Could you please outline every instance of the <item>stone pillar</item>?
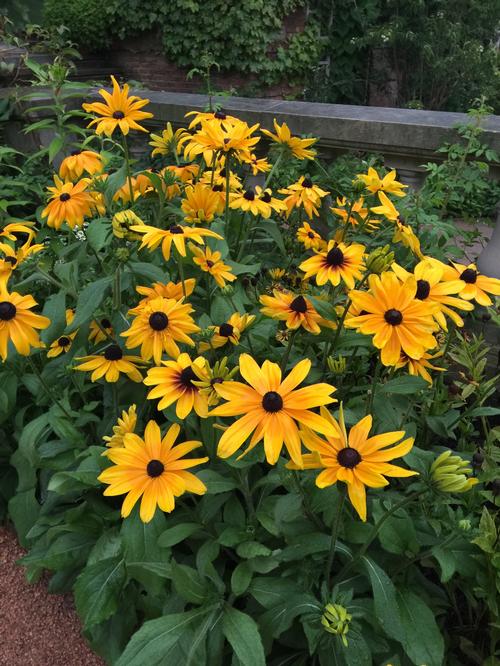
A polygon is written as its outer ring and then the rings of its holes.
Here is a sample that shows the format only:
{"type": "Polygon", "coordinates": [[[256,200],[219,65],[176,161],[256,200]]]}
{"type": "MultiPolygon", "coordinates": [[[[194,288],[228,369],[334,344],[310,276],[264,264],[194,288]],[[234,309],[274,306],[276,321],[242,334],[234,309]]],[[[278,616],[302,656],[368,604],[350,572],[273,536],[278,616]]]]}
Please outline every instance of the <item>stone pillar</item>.
{"type": "Polygon", "coordinates": [[[497,222],[491,238],[479,256],[477,262],[477,266],[480,272],[489,277],[500,279],[500,209],[497,210],[497,222]]]}

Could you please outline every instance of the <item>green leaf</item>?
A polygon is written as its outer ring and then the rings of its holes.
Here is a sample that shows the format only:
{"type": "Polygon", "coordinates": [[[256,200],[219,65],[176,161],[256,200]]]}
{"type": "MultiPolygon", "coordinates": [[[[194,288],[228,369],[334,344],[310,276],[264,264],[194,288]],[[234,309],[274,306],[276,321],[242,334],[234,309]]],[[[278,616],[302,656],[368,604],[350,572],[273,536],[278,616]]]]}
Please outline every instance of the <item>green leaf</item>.
{"type": "Polygon", "coordinates": [[[91,222],[86,231],[87,240],[90,246],[98,253],[107,243],[111,232],[111,224],[107,221],[98,219],[91,222]]]}
{"type": "Polygon", "coordinates": [[[171,576],[174,587],[177,593],[186,601],[200,605],[205,601],[208,593],[208,586],[196,570],[186,565],[179,564],[172,560],[171,567],[171,576]]]}
{"type": "Polygon", "coordinates": [[[405,637],[405,633],[402,623],[396,596],[396,589],[387,574],[374,562],[367,557],[363,557],[362,561],[370,579],[373,592],[375,611],[379,624],[388,636],[402,643],[405,637]]]}
{"type": "Polygon", "coordinates": [[[266,662],[261,637],[256,623],[250,616],[232,607],[225,606],[222,622],[222,627],[224,635],[228,641],[242,666],[265,666],[266,662]]]}
{"type": "Polygon", "coordinates": [[[52,140],[49,145],[48,150],[48,157],[50,162],[53,162],[54,158],[60,151],[64,143],[64,140],[62,136],[56,135],[52,140]]]}
{"type": "Polygon", "coordinates": [[[260,269],[261,265],[260,263],[248,265],[241,264],[228,259],[225,259],[226,263],[230,266],[232,271],[234,275],[238,275],[247,274],[256,275],[260,269]]]}
{"type": "Polygon", "coordinates": [[[260,220],[257,226],[262,229],[268,233],[270,237],[274,240],[280,251],[285,255],[286,251],[283,240],[281,232],[276,223],[276,222],[270,219],[260,220]]]}
{"type": "Polygon", "coordinates": [[[238,556],[242,558],[247,559],[259,556],[268,556],[273,552],[267,547],[262,544],[255,541],[245,541],[247,542],[240,543],[237,547],[237,552],[238,556]]]}
{"type": "Polygon", "coordinates": [[[360,631],[350,630],[347,635],[348,645],[342,649],[342,653],[345,659],[347,666],[372,666],[372,655],[369,647],[360,631]]]}
{"type": "Polygon", "coordinates": [[[236,566],[231,577],[231,587],[232,591],[236,596],[240,596],[245,593],[249,586],[253,575],[253,571],[247,562],[242,562],[236,566]]]}
{"type": "Polygon", "coordinates": [[[64,291],[61,291],[48,297],[45,301],[42,314],[50,319],[51,322],[48,328],[47,328],[41,332],[41,338],[44,343],[52,342],[64,329],[66,324],[65,311],[66,295],[64,291]]]}
{"type": "Polygon", "coordinates": [[[232,478],[227,477],[219,473],[212,470],[203,470],[196,474],[202,482],[207,486],[207,494],[211,494],[214,495],[232,490],[237,487],[236,481],[232,478]]]}
{"type": "Polygon", "coordinates": [[[65,332],[68,334],[74,331],[80,326],[91,318],[99,307],[112,283],[112,277],[108,276],[99,279],[94,282],[87,284],[80,293],[78,299],[76,309],[75,316],[71,324],[67,327],[65,332]]]}
{"type": "Polygon", "coordinates": [[[162,547],[170,547],[181,542],[203,527],[197,523],[182,523],[170,528],[169,528],[158,537],[158,545],[162,547]]]}
{"type": "Polygon", "coordinates": [[[127,265],[133,273],[139,276],[149,282],[165,282],[167,279],[167,275],[164,270],[163,270],[151,263],[141,262],[129,262],[127,265]]]}
{"type": "Polygon", "coordinates": [[[419,596],[407,589],[402,589],[397,592],[397,602],[403,629],[403,637],[401,641],[406,653],[416,666],[423,664],[427,666],[442,666],[444,657],[444,641],[435,619],[434,613],[419,596]]]}
{"type": "Polygon", "coordinates": [[[429,387],[428,383],[422,378],[418,376],[405,375],[403,376],[397,377],[387,382],[380,387],[380,393],[388,393],[410,395],[429,387]]]}
{"type": "Polygon", "coordinates": [[[486,507],[483,507],[483,509],[479,525],[480,535],[471,541],[485,552],[490,553],[494,553],[496,548],[497,536],[497,530],[494,519],[488,511],[486,507]]]}
{"type": "Polygon", "coordinates": [[[40,510],[40,506],[37,501],[35,495],[35,489],[33,488],[18,493],[9,500],[8,507],[8,514],[15,527],[17,535],[20,545],[26,547],[27,543],[26,536],[37,520],[40,510]]]}
{"type": "Polygon", "coordinates": [[[199,608],[188,612],[168,615],[145,622],[141,628],[133,635],[120,658],[114,666],[160,666],[165,666],[167,656],[171,649],[186,633],[191,631],[192,626],[203,621],[204,616],[213,611],[216,605],[212,605],[199,608]]]}
{"type": "Polygon", "coordinates": [[[118,557],[102,560],[85,568],[78,578],[74,588],[75,601],[76,607],[86,629],[107,619],[117,611],[119,604],[120,594],[126,581],[126,573],[123,559],[118,557]]]}

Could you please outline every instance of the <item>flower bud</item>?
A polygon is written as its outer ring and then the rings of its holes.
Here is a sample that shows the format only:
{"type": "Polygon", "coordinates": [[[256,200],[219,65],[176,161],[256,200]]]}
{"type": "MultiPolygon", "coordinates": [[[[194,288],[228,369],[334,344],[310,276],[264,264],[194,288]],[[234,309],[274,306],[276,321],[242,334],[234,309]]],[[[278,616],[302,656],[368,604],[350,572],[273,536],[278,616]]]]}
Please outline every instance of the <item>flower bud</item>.
{"type": "Polygon", "coordinates": [[[128,261],[130,254],[129,250],[126,248],[117,248],[115,251],[115,256],[119,261],[124,263],[128,261]]]}
{"type": "Polygon", "coordinates": [[[348,613],[346,608],[339,604],[327,604],[322,615],[321,622],[325,630],[329,633],[339,636],[346,648],[348,644],[346,637],[349,629],[349,623],[353,617],[348,613]]]}
{"type": "Polygon", "coordinates": [[[472,526],[471,521],[467,519],[463,519],[458,522],[459,529],[460,529],[465,532],[470,531],[470,530],[472,526]]]}
{"type": "Polygon", "coordinates": [[[452,450],[446,450],[432,463],[430,471],[432,480],[437,490],[446,493],[465,492],[478,483],[478,479],[467,476],[472,473],[469,463],[456,455],[452,455],[452,450]]]}
{"type": "Polygon", "coordinates": [[[379,275],[388,270],[394,261],[394,253],[390,249],[390,245],[385,245],[384,247],[373,250],[368,256],[366,260],[366,269],[372,273],[379,275]]]}
{"type": "Polygon", "coordinates": [[[327,360],[329,370],[335,375],[343,375],[346,371],[346,358],[340,355],[338,358],[331,356],[328,357],[327,360]]]}
{"type": "Polygon", "coordinates": [[[221,288],[221,293],[227,295],[232,295],[234,292],[234,288],[232,285],[228,284],[227,284],[225,286],[221,288]]]}

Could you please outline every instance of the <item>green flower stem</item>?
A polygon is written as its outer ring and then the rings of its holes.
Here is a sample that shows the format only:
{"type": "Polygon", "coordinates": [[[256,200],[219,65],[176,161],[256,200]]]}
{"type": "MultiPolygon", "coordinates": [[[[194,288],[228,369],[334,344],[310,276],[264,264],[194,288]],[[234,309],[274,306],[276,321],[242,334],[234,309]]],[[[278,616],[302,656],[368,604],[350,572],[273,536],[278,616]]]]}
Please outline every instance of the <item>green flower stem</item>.
{"type": "Polygon", "coordinates": [[[33,371],[37,376],[47,395],[52,401],[65,415],[69,420],[72,420],[72,417],[69,413],[54,394],[50,386],[47,384],[40,371],[30,356],[28,356],[27,359],[33,371]]]}
{"type": "Polygon", "coordinates": [[[370,391],[368,395],[366,410],[366,414],[370,414],[372,412],[375,395],[377,383],[380,377],[382,366],[380,359],[381,358],[377,358],[377,363],[374,372],[370,391]]]}
{"type": "Polygon", "coordinates": [[[229,211],[229,201],[230,179],[230,157],[229,152],[226,157],[225,166],[226,173],[225,190],[225,226],[226,238],[228,233],[229,211]]]}
{"type": "Polygon", "coordinates": [[[331,572],[335,553],[339,530],[341,517],[346,497],[347,489],[346,484],[343,484],[339,491],[339,499],[336,514],[332,522],[331,542],[325,571],[325,576],[328,592],[331,593],[331,572]]]}
{"type": "Polygon", "coordinates": [[[130,166],[130,161],[128,145],[127,140],[125,135],[122,135],[122,144],[123,148],[126,167],[127,177],[129,187],[130,201],[130,205],[133,205],[134,201],[134,197],[132,181],[130,166]]]}
{"type": "Polygon", "coordinates": [[[38,266],[37,267],[37,272],[49,282],[53,284],[59,288],[63,290],[74,298],[77,298],[77,293],[73,290],[64,285],[64,284],[55,278],[38,266]]]}
{"type": "Polygon", "coordinates": [[[291,331],[289,336],[287,348],[286,349],[280,365],[281,372],[285,371],[292,347],[296,336],[298,332],[298,329],[291,331]]]}
{"type": "Polygon", "coordinates": [[[176,251],[177,261],[179,273],[179,275],[182,285],[182,289],[184,298],[188,297],[187,296],[185,285],[184,272],[181,254],[176,251]]]}
{"type": "MultiPolygon", "coordinates": [[[[250,221],[245,227],[243,235],[239,244],[239,251],[237,257],[236,262],[240,262],[243,256],[252,224],[251,226],[250,221]]],[[[255,224],[257,225],[260,218],[260,215],[255,217],[255,224]]]]}
{"type": "Polygon", "coordinates": [[[119,407],[118,394],[117,383],[115,382],[111,384],[112,396],[113,406],[113,410],[116,416],[117,419],[119,415],[119,407]]]}
{"type": "Polygon", "coordinates": [[[113,286],[113,308],[115,312],[121,309],[121,270],[118,265],[115,272],[113,286]]]}
{"type": "Polygon", "coordinates": [[[423,490],[414,492],[394,505],[391,509],[387,510],[374,526],[370,535],[358,552],[354,555],[353,559],[346,563],[334,579],[337,580],[341,580],[352,568],[356,564],[360,561],[367,551],[369,547],[378,535],[386,520],[400,509],[410,504],[418,497],[422,494],[427,492],[427,488],[423,490]]]}
{"type": "Polygon", "coordinates": [[[265,181],[264,188],[262,189],[266,189],[270,183],[272,178],[280,163],[283,157],[284,151],[282,151],[278,156],[269,173],[265,181]]]}
{"type": "Polygon", "coordinates": [[[318,517],[312,510],[310,504],[310,497],[306,492],[300,481],[300,477],[297,470],[291,470],[292,474],[291,478],[296,488],[302,499],[303,508],[306,515],[315,525],[318,529],[322,531],[324,530],[324,526],[322,522],[318,517]]]}
{"type": "Polygon", "coordinates": [[[333,337],[332,340],[325,345],[325,350],[323,358],[322,367],[322,379],[324,377],[326,370],[328,356],[334,351],[348,311],[351,304],[350,298],[348,299],[345,307],[342,313],[340,320],[338,321],[337,328],[333,337]]]}
{"type": "Polygon", "coordinates": [[[443,541],[432,548],[419,553],[413,558],[397,567],[393,575],[395,577],[399,574],[405,570],[410,566],[425,558],[433,556],[433,549],[437,546],[443,549],[448,547],[458,538],[458,534],[453,533],[447,536],[443,541]]]}

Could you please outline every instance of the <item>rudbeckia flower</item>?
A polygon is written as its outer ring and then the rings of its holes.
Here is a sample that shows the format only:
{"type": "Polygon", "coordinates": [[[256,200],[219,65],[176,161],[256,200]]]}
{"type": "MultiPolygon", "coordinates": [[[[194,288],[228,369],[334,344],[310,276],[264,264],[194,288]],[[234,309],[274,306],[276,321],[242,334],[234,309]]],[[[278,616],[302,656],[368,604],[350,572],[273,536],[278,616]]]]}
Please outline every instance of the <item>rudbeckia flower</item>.
{"type": "Polygon", "coordinates": [[[208,457],[185,459],[186,454],[203,444],[199,441],[186,441],[174,447],[174,443],[180,433],[180,425],[172,424],[163,439],[158,424],[151,420],[146,427],[143,439],[132,433],[127,433],[124,438],[123,447],[115,447],[108,452],[108,458],[115,464],[101,473],[97,480],[109,485],[103,493],[107,496],[127,494],[122,506],[121,514],[125,519],[130,513],[137,502],[141,497],[140,518],[145,523],[151,522],[157,507],[162,511],[171,512],[175,506],[175,498],[187,492],[203,495],[206,491],[206,486],[193,474],[185,470],[208,461],[208,457]]]}
{"type": "Polygon", "coordinates": [[[320,234],[311,227],[308,222],[304,222],[301,227],[297,231],[296,236],[297,240],[303,244],[305,249],[319,250],[325,243],[320,234]]]}
{"type": "Polygon", "coordinates": [[[6,256],[0,257],[0,291],[7,290],[7,283],[13,271],[22,263],[32,255],[41,251],[46,247],[42,244],[31,244],[32,238],[31,233],[26,243],[17,249],[12,248],[8,243],[0,243],[0,252],[6,256]]]}
{"type": "Polygon", "coordinates": [[[97,345],[101,342],[113,337],[113,328],[111,323],[108,318],[105,317],[98,321],[94,320],[90,323],[88,340],[92,342],[97,345]]]}
{"type": "Polygon", "coordinates": [[[220,199],[217,194],[212,191],[211,188],[199,182],[192,186],[187,186],[184,192],[185,197],[181,202],[181,208],[184,213],[184,220],[189,223],[208,223],[212,222],[216,214],[221,213],[223,209],[220,199]]]}
{"type": "Polygon", "coordinates": [[[103,377],[108,383],[114,383],[118,381],[121,373],[126,374],[129,379],[137,383],[142,381],[142,376],[135,364],[142,364],[142,359],[136,356],[124,355],[120,346],[116,344],[112,344],[104,349],[103,354],[93,355],[89,355],[75,360],[84,362],[74,368],[76,370],[87,372],[92,370],[91,381],[94,382],[103,377]]]}
{"type": "Polygon", "coordinates": [[[7,224],[0,229],[0,238],[7,238],[8,240],[15,241],[17,240],[15,234],[19,233],[22,234],[27,234],[31,238],[34,236],[35,232],[33,228],[35,222],[12,222],[7,224]]]}
{"type": "Polygon", "coordinates": [[[153,357],[156,364],[160,363],[163,351],[173,358],[179,357],[180,351],[176,341],[195,346],[188,334],[197,332],[201,329],[195,324],[190,314],[193,310],[191,305],[174,299],[156,298],[129,311],[135,317],[129,329],[121,333],[122,337],[127,337],[126,346],[129,350],[140,346],[142,358],[147,361],[153,357]]]}
{"type": "Polygon", "coordinates": [[[130,228],[134,225],[143,224],[143,220],[137,216],[138,215],[131,210],[128,209],[116,212],[112,219],[112,225],[113,235],[119,238],[124,238],[128,240],[140,240],[140,236],[130,231],[130,228]]]}
{"type": "Polygon", "coordinates": [[[55,174],[54,179],[55,186],[47,188],[51,194],[49,202],[42,212],[42,217],[47,219],[47,226],[59,229],[65,221],[72,230],[76,225],[82,226],[85,218],[91,216],[91,209],[93,201],[87,189],[88,179],[83,179],[75,184],[71,182],[64,182],[55,174]]]}
{"type": "Polygon", "coordinates": [[[197,281],[193,278],[189,278],[184,281],[184,289],[182,282],[175,283],[173,282],[163,283],[157,282],[153,283],[151,287],[141,286],[136,286],[136,291],[145,297],[139,303],[137,308],[158,297],[180,300],[184,297],[184,291],[185,290],[186,297],[190,296],[194,290],[197,281]]]}
{"type": "Polygon", "coordinates": [[[234,193],[230,193],[230,202],[229,207],[232,209],[237,209],[245,212],[249,212],[255,216],[260,215],[266,219],[271,215],[272,210],[269,204],[263,201],[258,195],[256,189],[250,188],[242,192],[234,193]]]}
{"type": "MultiPolygon", "coordinates": [[[[103,439],[107,447],[113,448],[116,447],[123,447],[124,443],[124,438],[127,433],[134,433],[137,423],[136,405],[134,404],[127,410],[123,410],[121,418],[119,417],[115,426],[113,426],[113,435],[109,436],[103,436],[103,439]]],[[[107,451],[102,454],[107,455],[107,451]]]]}
{"type": "Polygon", "coordinates": [[[170,165],[165,167],[165,171],[173,174],[175,178],[185,183],[189,183],[193,181],[197,176],[199,172],[199,166],[196,164],[187,164],[185,165],[170,165]]]}
{"type": "Polygon", "coordinates": [[[81,177],[84,172],[92,175],[103,170],[103,163],[101,155],[93,151],[77,149],[71,152],[61,163],[59,170],[60,177],[66,181],[74,181],[81,177]]]}
{"type": "Polygon", "coordinates": [[[193,115],[193,117],[188,127],[192,129],[208,121],[212,121],[229,126],[241,123],[241,121],[236,117],[226,113],[223,109],[218,109],[214,111],[204,112],[191,111],[185,114],[186,118],[193,115]]]}
{"type": "Polygon", "coordinates": [[[248,163],[251,169],[254,176],[260,173],[266,173],[270,171],[272,167],[266,158],[262,158],[258,159],[255,155],[251,155],[248,163]]]}
{"type": "MultiPolygon", "coordinates": [[[[74,339],[79,331],[77,330],[70,334],[61,336],[51,343],[49,351],[46,353],[48,358],[56,357],[63,353],[67,353],[71,347],[74,339]]],[[[74,320],[74,311],[71,309],[66,309],[66,325],[68,326],[74,320]]]]}
{"type": "Polygon", "coordinates": [[[296,365],[286,378],[282,379],[281,371],[278,364],[266,360],[260,368],[253,358],[247,354],[241,354],[239,360],[240,374],[249,385],[234,381],[217,384],[215,388],[218,394],[228,402],[213,409],[208,416],[230,416],[243,415],[226,429],[219,442],[217,452],[220,457],[227,458],[240,448],[247,438],[253,433],[248,446],[242,455],[246,454],[263,439],[267,462],[272,465],[277,462],[284,444],[292,460],[300,465],[302,460],[300,439],[297,422],[304,424],[323,434],[334,435],[334,429],[330,422],[309,410],[336,401],[330,396],[336,389],[329,384],[319,383],[295,390],[298,385],[307,377],[311,367],[311,361],[306,358],[296,365]]]}
{"type": "Polygon", "coordinates": [[[330,210],[341,218],[342,224],[350,224],[354,227],[359,226],[363,227],[365,231],[370,232],[377,228],[381,221],[375,218],[371,219],[369,218],[370,212],[365,206],[363,197],[360,198],[351,205],[344,196],[337,198],[338,207],[331,207],[330,210]]]}
{"type": "Polygon", "coordinates": [[[279,193],[288,195],[284,200],[287,210],[287,218],[294,208],[303,207],[310,220],[314,216],[319,216],[318,206],[321,207],[321,199],[330,193],[322,189],[318,186],[314,184],[310,178],[302,175],[297,182],[285,188],[278,190],[279,193]]]}
{"type": "Polygon", "coordinates": [[[440,352],[432,355],[427,352],[419,359],[413,359],[402,352],[400,359],[394,366],[398,369],[404,368],[406,367],[409,374],[413,376],[420,376],[432,386],[433,380],[428,370],[440,371],[441,372],[445,371],[445,368],[435,367],[431,362],[434,358],[441,356],[440,352]]]}
{"type": "Polygon", "coordinates": [[[22,296],[16,292],[0,291],[0,355],[4,362],[8,356],[8,344],[11,340],[17,352],[22,355],[29,356],[31,347],[39,348],[43,346],[35,329],[45,329],[50,325],[50,321],[47,317],[36,314],[29,310],[38,304],[31,295],[22,296]]]}
{"type": "MultiPolygon", "coordinates": [[[[467,301],[451,296],[451,294],[458,294],[463,288],[462,282],[457,279],[444,280],[445,265],[436,260],[424,259],[415,266],[413,273],[416,280],[417,289],[415,299],[436,304],[437,308],[434,313],[434,317],[441,328],[447,330],[446,314],[458,326],[465,325],[462,319],[451,307],[466,311],[472,311],[474,306],[467,301]]],[[[402,282],[406,281],[412,274],[407,271],[396,263],[392,263],[392,269],[402,282]]]]}
{"type": "Polygon", "coordinates": [[[362,314],[346,318],[344,325],[348,328],[355,328],[362,334],[374,336],[372,342],[375,347],[381,350],[381,360],[384,365],[397,365],[402,352],[413,359],[420,359],[425,352],[436,347],[436,341],[432,334],[439,327],[433,318],[436,308],[434,304],[426,303],[415,298],[417,287],[415,279],[411,277],[402,284],[394,273],[386,272],[380,276],[370,275],[368,279],[369,292],[353,290],[349,295],[355,307],[361,309],[362,314]]]}
{"type": "Polygon", "coordinates": [[[212,276],[219,287],[223,288],[227,281],[232,283],[237,277],[231,272],[232,270],[230,266],[225,264],[221,259],[221,253],[217,251],[212,251],[208,246],[202,249],[191,245],[191,251],[194,255],[193,262],[200,267],[202,271],[207,272],[212,276]]]}
{"type": "Polygon", "coordinates": [[[309,138],[303,139],[292,136],[289,128],[285,122],[280,127],[275,118],[273,122],[276,134],[274,134],[268,130],[262,128],[262,133],[268,137],[273,141],[283,146],[287,146],[291,155],[300,160],[308,159],[311,160],[315,158],[316,152],[309,147],[318,141],[316,138],[309,138]]]}
{"type": "Polygon", "coordinates": [[[193,135],[187,133],[179,139],[178,146],[184,145],[184,156],[187,161],[191,161],[199,155],[203,155],[206,164],[212,164],[215,154],[220,153],[233,155],[240,161],[249,161],[254,149],[260,138],[252,135],[259,126],[258,123],[250,127],[246,123],[239,120],[235,123],[221,122],[216,119],[202,121],[201,129],[193,135]]]}
{"type": "Polygon", "coordinates": [[[236,312],[224,323],[219,326],[209,326],[215,332],[209,342],[200,342],[199,347],[200,353],[209,349],[216,349],[225,345],[229,342],[236,346],[239,342],[242,332],[252,324],[255,319],[255,315],[246,314],[242,315],[236,312]]]}
{"type": "Polygon", "coordinates": [[[391,221],[396,221],[399,217],[399,213],[392,202],[383,191],[379,191],[378,194],[380,205],[371,208],[370,210],[375,214],[384,216],[387,219],[391,221]]]}
{"type": "Polygon", "coordinates": [[[367,190],[374,194],[380,191],[387,192],[399,197],[406,196],[404,190],[407,186],[396,180],[396,170],[392,170],[389,172],[381,179],[376,171],[373,167],[369,167],[367,174],[357,174],[357,180],[363,182],[367,190]]]}
{"type": "Polygon", "coordinates": [[[314,256],[302,262],[299,267],[305,274],[305,279],[315,276],[317,285],[321,286],[330,281],[332,285],[337,286],[342,279],[349,289],[354,288],[355,281],[361,278],[365,267],[363,262],[363,258],[365,253],[365,246],[355,243],[348,245],[331,240],[325,249],[316,253],[314,256]]]}
{"type": "Polygon", "coordinates": [[[407,224],[406,224],[402,218],[395,219],[395,228],[393,238],[393,243],[400,242],[406,247],[410,249],[412,253],[416,255],[419,259],[423,260],[424,256],[421,251],[420,242],[418,238],[414,233],[411,227],[407,224]]]}
{"type": "Polygon", "coordinates": [[[317,487],[324,488],[341,481],[347,484],[349,499],[362,521],[366,521],[367,514],[366,499],[366,487],[381,488],[390,484],[385,477],[409,477],[418,473],[389,463],[393,459],[405,456],[413,448],[414,438],[407,438],[397,444],[405,435],[405,431],[395,431],[368,437],[372,426],[372,416],[368,415],[351,428],[348,435],[342,417],[340,425],[323,406],[320,411],[322,417],[332,426],[333,434],[328,436],[326,441],[319,437],[308,428],[302,428],[300,433],[304,444],[311,453],[303,456],[302,465],[290,464],[286,466],[293,469],[322,469],[316,480],[317,487]]]}
{"type": "Polygon", "coordinates": [[[154,157],[156,155],[167,155],[170,153],[177,154],[177,141],[182,134],[183,130],[179,129],[174,132],[171,123],[168,122],[165,129],[162,131],[161,135],[158,135],[151,133],[149,137],[153,140],[148,143],[153,149],[150,156],[154,157]]]}
{"type": "Polygon", "coordinates": [[[230,370],[227,366],[228,357],[224,357],[220,360],[215,362],[212,368],[207,359],[204,359],[204,366],[202,367],[195,364],[191,366],[198,379],[191,381],[198,388],[201,394],[207,396],[208,406],[212,406],[217,405],[220,401],[220,397],[215,389],[215,385],[224,382],[231,381],[233,377],[238,371],[238,365],[230,370]]]}
{"type": "Polygon", "coordinates": [[[468,301],[475,300],[479,305],[486,306],[492,305],[492,300],[487,294],[500,295],[500,280],[495,278],[491,278],[481,274],[477,270],[476,265],[472,263],[466,266],[453,262],[451,266],[444,265],[444,279],[458,279],[462,287],[458,294],[459,297],[468,301]]]}
{"type": "Polygon", "coordinates": [[[82,105],[85,111],[99,116],[90,122],[88,126],[96,125],[96,134],[106,134],[109,138],[117,128],[126,136],[131,129],[143,131],[148,131],[136,122],[153,117],[152,113],[141,111],[144,106],[149,103],[149,99],[142,99],[137,96],[129,96],[129,86],[125,83],[122,90],[114,76],[111,77],[113,88],[112,94],[102,88],[99,92],[105,102],[86,103],[82,105]]]}
{"type": "Polygon", "coordinates": [[[184,227],[180,225],[172,225],[166,230],[147,225],[133,225],[130,230],[143,235],[142,241],[140,249],[146,247],[151,251],[156,249],[161,243],[162,255],[167,262],[170,258],[172,242],[176,249],[182,257],[186,257],[186,248],[185,241],[188,240],[204,245],[203,237],[213,237],[222,240],[220,235],[210,230],[196,227],[184,227]]]}
{"type": "Polygon", "coordinates": [[[274,289],[273,296],[264,295],[260,296],[260,301],[265,307],[261,308],[261,312],[265,315],[275,319],[285,321],[287,328],[294,330],[302,327],[311,333],[316,335],[321,332],[320,325],[330,327],[335,327],[334,322],[329,322],[320,316],[310,301],[302,295],[297,295],[274,289]]]}
{"type": "Polygon", "coordinates": [[[161,361],[161,367],[150,368],[144,381],[145,385],[154,387],[147,395],[148,399],[160,398],[157,408],[161,410],[166,409],[176,401],[176,414],[179,419],[184,419],[194,410],[201,418],[206,418],[208,411],[208,396],[199,389],[193,382],[203,378],[207,379],[208,377],[205,371],[205,359],[201,356],[196,358],[192,361],[187,353],[183,353],[178,356],[177,360],[161,361]],[[192,368],[196,367],[196,371],[192,368]]]}

